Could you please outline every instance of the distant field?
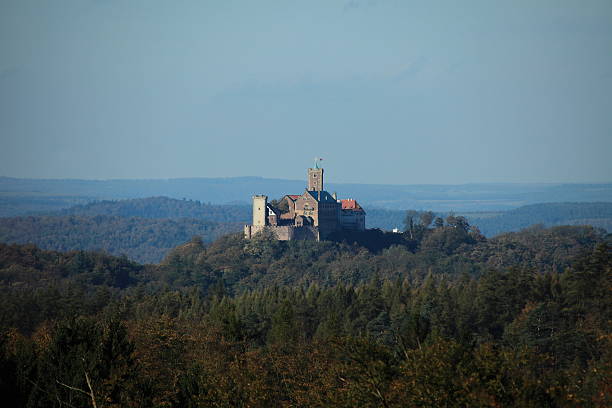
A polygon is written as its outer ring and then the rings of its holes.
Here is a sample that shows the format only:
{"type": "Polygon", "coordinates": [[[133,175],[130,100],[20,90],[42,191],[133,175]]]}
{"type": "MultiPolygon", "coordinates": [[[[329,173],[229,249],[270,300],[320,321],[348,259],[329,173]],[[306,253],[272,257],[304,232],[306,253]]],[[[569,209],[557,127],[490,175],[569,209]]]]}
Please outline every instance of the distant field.
{"type": "MultiPolygon", "coordinates": [[[[165,179],[141,180],[60,180],[23,179],[0,177],[0,216],[26,215],[33,212],[38,213],[96,200],[112,200],[164,196],[177,199],[189,199],[212,204],[238,204],[249,205],[252,194],[266,194],[272,199],[281,197],[286,194],[298,194],[305,190],[305,180],[266,179],[257,177],[165,179]]],[[[560,202],[612,202],[612,184],[517,184],[413,185],[349,184],[327,182],[326,189],[331,192],[337,192],[340,198],[354,198],[367,208],[377,208],[393,210],[415,209],[442,212],[453,211],[457,213],[470,212],[504,211],[530,204],[560,202]]]]}

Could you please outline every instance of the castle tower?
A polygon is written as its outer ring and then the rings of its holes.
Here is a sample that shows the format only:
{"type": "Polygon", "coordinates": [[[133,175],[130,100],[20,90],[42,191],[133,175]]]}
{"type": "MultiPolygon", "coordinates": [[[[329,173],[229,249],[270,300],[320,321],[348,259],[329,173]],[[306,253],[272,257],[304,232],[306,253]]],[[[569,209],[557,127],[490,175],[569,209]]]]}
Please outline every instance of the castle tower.
{"type": "Polygon", "coordinates": [[[263,195],[253,195],[253,226],[266,226],[266,218],[267,196],[263,195]]]}
{"type": "Polygon", "coordinates": [[[324,172],[323,168],[308,168],[308,191],[324,191],[323,176],[324,172]]]}

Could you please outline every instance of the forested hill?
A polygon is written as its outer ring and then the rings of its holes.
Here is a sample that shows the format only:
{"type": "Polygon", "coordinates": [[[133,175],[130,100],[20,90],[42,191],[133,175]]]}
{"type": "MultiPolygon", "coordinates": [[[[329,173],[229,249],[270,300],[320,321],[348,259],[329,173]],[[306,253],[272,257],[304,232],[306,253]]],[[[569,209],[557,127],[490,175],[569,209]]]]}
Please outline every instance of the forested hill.
{"type": "Polygon", "coordinates": [[[62,251],[77,250],[103,250],[115,255],[127,255],[130,259],[145,263],[157,263],[166,255],[169,250],[189,240],[194,236],[198,236],[208,243],[225,234],[240,231],[251,215],[251,207],[235,205],[212,205],[190,200],[178,200],[165,197],[150,197],[152,198],[111,201],[96,201],[53,212],[47,215],[0,218],[0,242],[13,243],[33,243],[45,249],[62,251]]]}
{"type": "Polygon", "coordinates": [[[252,240],[244,240],[238,235],[226,236],[205,247],[196,240],[182,245],[171,251],[161,264],[162,278],[173,284],[190,285],[196,284],[196,278],[211,282],[222,278],[231,294],[248,289],[261,289],[275,286],[357,284],[366,282],[374,276],[383,279],[397,279],[422,280],[431,273],[457,277],[466,274],[478,276],[491,269],[517,268],[537,273],[563,272],[575,258],[594,249],[597,244],[605,241],[606,237],[601,231],[590,227],[561,227],[528,229],[517,233],[508,233],[489,239],[471,230],[460,220],[456,223],[452,222],[440,227],[425,228],[399,234],[370,231],[354,237],[337,237],[339,242],[278,241],[263,234],[252,240]]]}
{"type": "Polygon", "coordinates": [[[52,213],[52,215],[93,216],[101,215],[129,217],[160,218],[187,218],[207,220],[221,223],[244,224],[250,222],[251,212],[251,207],[247,205],[215,205],[192,200],[179,200],[166,197],[151,197],[150,198],[119,200],[113,201],[109,200],[97,201],[82,205],[78,205],[52,213]]]}
{"type": "Polygon", "coordinates": [[[483,217],[478,215],[472,216],[468,213],[464,214],[471,224],[477,225],[485,236],[493,236],[504,232],[515,231],[537,224],[542,224],[546,226],[565,225],[590,225],[612,231],[612,203],[606,202],[598,202],[594,203],[546,203],[529,205],[483,217]]]}
{"type": "Polygon", "coordinates": [[[589,227],[557,227],[512,233],[488,240],[469,228],[464,219],[456,217],[436,228],[415,228],[399,237],[405,241],[374,252],[354,244],[310,241],[280,242],[263,235],[247,242],[238,235],[226,236],[207,247],[197,238],[173,250],[161,264],[141,266],[124,258],[83,251],[63,252],[43,251],[31,245],[0,245],[0,388],[5,406],[53,407],[90,405],[143,407],[162,406],[228,406],[430,407],[608,407],[611,397],[609,385],[612,361],[611,296],[612,252],[601,232],[589,227]]]}
{"type": "Polygon", "coordinates": [[[205,242],[210,242],[225,234],[240,230],[242,225],[234,223],[220,223],[199,219],[186,218],[174,219],[165,218],[159,219],[151,219],[140,217],[126,217],[107,215],[97,215],[93,216],[39,216],[0,218],[0,242],[9,243],[33,243],[45,249],[62,251],[77,250],[102,250],[115,255],[125,255],[134,260],[145,263],[155,263],[160,261],[170,249],[189,240],[194,236],[201,236],[205,242]]]}

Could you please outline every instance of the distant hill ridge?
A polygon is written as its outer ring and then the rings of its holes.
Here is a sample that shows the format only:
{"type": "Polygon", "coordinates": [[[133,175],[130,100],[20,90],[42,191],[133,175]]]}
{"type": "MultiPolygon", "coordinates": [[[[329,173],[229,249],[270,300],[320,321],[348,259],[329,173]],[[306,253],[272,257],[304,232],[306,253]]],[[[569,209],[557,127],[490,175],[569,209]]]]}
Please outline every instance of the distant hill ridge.
{"type": "MultiPolygon", "coordinates": [[[[272,179],[257,177],[150,179],[146,180],[120,179],[116,180],[34,179],[24,179],[0,177],[0,216],[30,215],[34,212],[54,210],[93,200],[112,200],[164,196],[180,199],[184,198],[217,204],[238,203],[249,205],[252,194],[263,194],[276,198],[288,193],[301,193],[305,187],[305,180],[272,179]],[[38,206],[32,206],[33,200],[38,200],[38,206]],[[28,212],[21,211],[25,206],[28,212]]],[[[366,208],[406,209],[461,212],[470,211],[496,211],[512,209],[523,205],[547,202],[612,202],[612,183],[589,184],[489,183],[454,185],[400,185],[341,183],[327,182],[326,189],[331,192],[336,191],[342,196],[356,198],[366,208]]]]}

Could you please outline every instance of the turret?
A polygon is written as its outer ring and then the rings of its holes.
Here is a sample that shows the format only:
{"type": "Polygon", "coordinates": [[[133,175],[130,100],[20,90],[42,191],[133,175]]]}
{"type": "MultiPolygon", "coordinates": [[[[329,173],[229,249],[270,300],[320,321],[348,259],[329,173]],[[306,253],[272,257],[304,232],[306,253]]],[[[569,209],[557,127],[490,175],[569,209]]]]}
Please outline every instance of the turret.
{"type": "Polygon", "coordinates": [[[253,226],[265,226],[267,217],[266,213],[267,211],[266,207],[267,207],[267,195],[253,195],[253,226]]]}

